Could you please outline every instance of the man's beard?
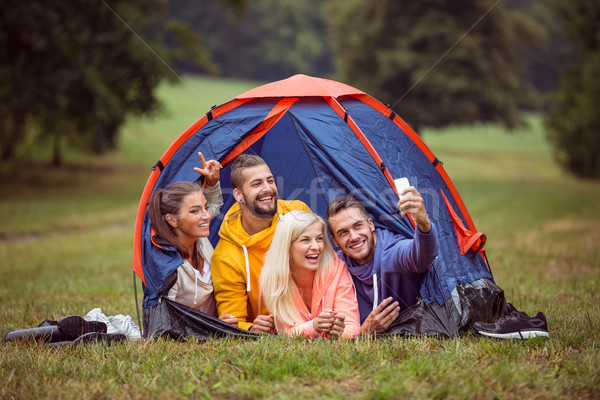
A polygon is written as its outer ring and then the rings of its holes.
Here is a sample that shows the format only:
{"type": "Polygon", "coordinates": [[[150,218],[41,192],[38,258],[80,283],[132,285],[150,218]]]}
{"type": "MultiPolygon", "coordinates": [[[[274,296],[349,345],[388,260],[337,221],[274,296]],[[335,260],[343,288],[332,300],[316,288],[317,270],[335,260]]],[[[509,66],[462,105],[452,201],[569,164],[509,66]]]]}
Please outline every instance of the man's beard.
{"type": "Polygon", "coordinates": [[[271,192],[267,193],[259,194],[253,201],[249,201],[249,200],[246,196],[242,194],[244,200],[248,206],[247,208],[250,212],[255,218],[264,219],[271,219],[277,212],[278,207],[277,202],[277,193],[271,192]],[[266,206],[264,206],[259,203],[257,199],[265,195],[273,195],[273,204],[266,206]]]}
{"type": "Polygon", "coordinates": [[[373,232],[370,232],[370,235],[366,235],[366,240],[364,245],[365,247],[361,253],[364,254],[356,254],[348,250],[349,245],[347,243],[344,250],[343,248],[342,250],[346,255],[354,260],[357,264],[362,265],[366,263],[368,259],[374,256],[375,239],[373,232]]]}

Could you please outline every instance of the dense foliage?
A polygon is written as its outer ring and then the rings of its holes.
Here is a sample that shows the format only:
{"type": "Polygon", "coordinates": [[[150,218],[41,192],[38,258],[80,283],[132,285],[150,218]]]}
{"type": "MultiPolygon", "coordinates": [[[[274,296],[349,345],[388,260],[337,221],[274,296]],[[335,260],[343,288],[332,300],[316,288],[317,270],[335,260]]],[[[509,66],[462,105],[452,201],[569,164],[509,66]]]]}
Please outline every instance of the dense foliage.
{"type": "Polygon", "coordinates": [[[152,91],[165,74],[162,66],[150,57],[146,49],[139,45],[139,39],[119,17],[140,31],[147,27],[140,24],[152,21],[153,12],[142,13],[142,6],[155,11],[160,5],[160,1],[111,1],[112,10],[102,2],[87,0],[49,2],[41,0],[23,2],[14,0],[4,4],[0,19],[0,100],[2,104],[2,158],[7,159],[12,157],[17,146],[34,127],[37,133],[36,140],[50,139],[54,144],[54,161],[60,162],[60,142],[66,139],[98,153],[115,146],[118,129],[127,113],[146,113],[156,108],[157,103],[152,91]]]}
{"type": "MultiPolygon", "coordinates": [[[[210,0],[169,0],[170,15],[173,19],[185,22],[201,35],[204,44],[210,52],[220,74],[232,77],[240,77],[270,81],[286,78],[297,73],[320,76],[325,76],[333,73],[332,60],[325,22],[326,17],[321,8],[322,0],[265,0],[247,3],[245,7],[228,7],[224,4],[210,0]]],[[[187,71],[196,72],[199,70],[181,62],[180,67],[187,71]]]]}
{"type": "Polygon", "coordinates": [[[23,154],[39,156],[39,148],[59,162],[64,144],[98,154],[117,146],[119,129],[129,114],[148,114],[160,108],[153,92],[163,79],[191,72],[272,81],[300,73],[337,79],[356,86],[392,106],[414,128],[492,121],[514,128],[523,108],[538,108],[540,99],[536,90],[543,93],[548,108],[548,93],[558,87],[558,77],[568,61],[575,64],[567,73],[555,108],[547,119],[560,161],[581,176],[593,176],[599,158],[592,153],[598,146],[590,134],[575,142],[568,136],[594,130],[594,106],[598,104],[594,78],[598,60],[594,47],[596,2],[558,2],[558,7],[566,21],[577,21],[579,13],[593,23],[578,32],[576,23],[566,23],[567,34],[582,41],[579,47],[569,42],[555,10],[547,6],[556,0],[523,1],[467,0],[462,2],[387,0],[372,2],[364,0],[262,0],[256,3],[245,0],[120,0],[26,1],[6,0],[0,18],[0,156],[4,161],[23,154]]]}
{"type": "Polygon", "coordinates": [[[600,105],[600,32],[600,0],[574,0],[569,2],[556,2],[556,8],[564,22],[566,33],[581,46],[584,54],[584,60],[573,64],[564,74],[561,87],[557,95],[556,104],[547,115],[546,124],[549,133],[548,137],[554,146],[557,159],[565,168],[580,177],[600,178],[600,116],[598,112],[600,105]]]}
{"type": "Polygon", "coordinates": [[[429,126],[438,127],[454,123],[469,123],[481,121],[496,121],[513,128],[519,121],[517,107],[521,104],[532,104],[535,98],[531,86],[519,78],[522,64],[521,45],[528,40],[534,39],[539,30],[534,22],[520,13],[507,10],[503,4],[485,0],[451,1],[409,1],[385,0],[374,2],[359,0],[333,0],[328,3],[338,71],[342,80],[355,85],[391,105],[413,126],[429,126]]]}
{"type": "Polygon", "coordinates": [[[54,163],[60,163],[62,142],[67,141],[73,146],[99,153],[115,147],[119,129],[128,114],[147,114],[157,109],[158,104],[154,91],[160,81],[171,73],[167,67],[172,61],[162,44],[170,37],[185,46],[187,56],[200,62],[204,61],[194,48],[194,34],[181,25],[165,22],[165,4],[164,0],[110,1],[82,0],[49,2],[41,0],[19,1],[4,1],[0,21],[0,117],[1,158],[5,160],[12,158],[21,142],[32,141],[52,146],[54,163]]]}

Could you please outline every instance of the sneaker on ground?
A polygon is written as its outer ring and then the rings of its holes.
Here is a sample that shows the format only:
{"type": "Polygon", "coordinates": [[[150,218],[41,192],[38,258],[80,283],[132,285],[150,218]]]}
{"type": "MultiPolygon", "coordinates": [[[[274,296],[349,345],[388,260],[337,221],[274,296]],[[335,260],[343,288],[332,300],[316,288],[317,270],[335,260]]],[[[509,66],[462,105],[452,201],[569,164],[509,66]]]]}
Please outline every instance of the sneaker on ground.
{"type": "Polygon", "coordinates": [[[524,312],[519,311],[507,302],[507,313],[502,316],[496,323],[488,323],[476,322],[472,327],[478,334],[486,336],[507,339],[513,338],[518,339],[527,339],[537,337],[549,337],[548,332],[548,328],[546,318],[544,314],[540,311],[536,316],[531,317],[524,312]]]}
{"type": "Polygon", "coordinates": [[[93,332],[106,333],[107,331],[107,326],[104,322],[88,321],[79,316],[73,315],[62,318],[58,323],[58,329],[65,336],[66,340],[74,340],[82,335],[93,332]]]}

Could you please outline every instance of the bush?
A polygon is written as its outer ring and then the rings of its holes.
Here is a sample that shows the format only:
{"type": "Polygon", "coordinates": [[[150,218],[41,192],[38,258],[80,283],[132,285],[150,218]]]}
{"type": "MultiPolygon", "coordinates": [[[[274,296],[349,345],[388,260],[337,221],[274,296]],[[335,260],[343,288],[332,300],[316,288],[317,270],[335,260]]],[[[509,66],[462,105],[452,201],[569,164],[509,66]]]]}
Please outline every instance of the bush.
{"type": "Polygon", "coordinates": [[[545,123],[548,130],[548,138],[554,146],[558,162],[569,171],[580,177],[593,178],[600,178],[600,115],[597,108],[600,103],[600,53],[588,55],[586,62],[569,70],[565,75],[554,106],[549,112],[546,118],[545,123]]]}

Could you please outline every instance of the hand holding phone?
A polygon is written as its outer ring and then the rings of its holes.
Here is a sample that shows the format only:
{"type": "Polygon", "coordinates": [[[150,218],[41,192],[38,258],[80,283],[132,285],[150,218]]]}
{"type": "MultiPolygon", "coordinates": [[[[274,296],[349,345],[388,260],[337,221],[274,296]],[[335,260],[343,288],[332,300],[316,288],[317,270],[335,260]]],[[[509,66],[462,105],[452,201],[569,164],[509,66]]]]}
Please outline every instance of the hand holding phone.
{"type": "Polygon", "coordinates": [[[410,187],[410,183],[406,177],[401,177],[403,178],[398,178],[394,180],[394,182],[399,199],[402,199],[402,194],[404,190],[410,187]]]}

